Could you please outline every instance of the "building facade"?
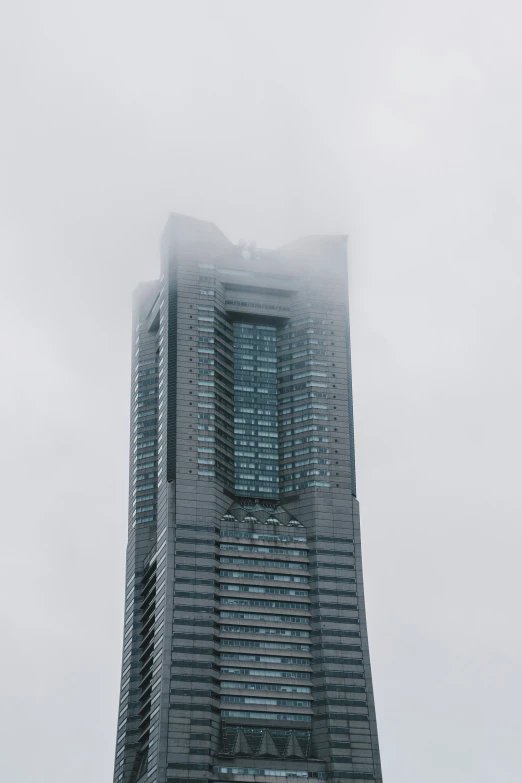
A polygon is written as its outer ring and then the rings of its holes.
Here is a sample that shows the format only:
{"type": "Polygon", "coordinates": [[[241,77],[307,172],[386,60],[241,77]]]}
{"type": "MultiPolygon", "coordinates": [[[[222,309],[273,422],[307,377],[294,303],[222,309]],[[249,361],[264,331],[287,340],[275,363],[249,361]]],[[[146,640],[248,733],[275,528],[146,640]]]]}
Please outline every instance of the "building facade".
{"type": "Polygon", "coordinates": [[[295,777],[329,781],[382,781],[366,628],[354,459],[346,246],[344,236],[310,237],[271,252],[234,245],[211,223],[171,214],[163,236],[161,278],[138,287],[134,303],[129,517],[123,658],[114,783],[209,783],[225,781],[276,783],[276,778],[295,777]]]}

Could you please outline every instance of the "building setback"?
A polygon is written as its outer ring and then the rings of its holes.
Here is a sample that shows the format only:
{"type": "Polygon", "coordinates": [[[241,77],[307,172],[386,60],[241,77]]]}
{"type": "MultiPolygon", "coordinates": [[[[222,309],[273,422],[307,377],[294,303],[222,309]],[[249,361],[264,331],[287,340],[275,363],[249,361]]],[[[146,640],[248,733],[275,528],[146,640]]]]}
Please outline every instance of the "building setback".
{"type": "Polygon", "coordinates": [[[134,300],[129,519],[122,676],[114,776],[115,783],[203,783],[262,780],[271,783],[284,776],[337,782],[382,781],[364,607],[358,502],[356,498],[345,236],[308,237],[271,252],[233,245],[212,223],[172,214],[163,233],[161,277],[138,287],[134,300]]]}

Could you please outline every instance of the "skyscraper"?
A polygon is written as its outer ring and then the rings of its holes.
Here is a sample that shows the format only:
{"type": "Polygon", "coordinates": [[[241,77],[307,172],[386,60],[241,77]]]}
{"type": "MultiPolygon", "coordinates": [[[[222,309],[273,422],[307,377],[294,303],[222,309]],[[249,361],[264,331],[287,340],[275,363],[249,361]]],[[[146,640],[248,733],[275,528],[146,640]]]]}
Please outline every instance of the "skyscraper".
{"type": "Polygon", "coordinates": [[[139,285],[134,302],[129,519],[123,658],[114,783],[205,783],[295,777],[331,781],[382,781],[366,628],[354,457],[346,248],[344,236],[308,237],[274,251],[234,245],[211,223],[171,214],[163,235],[160,279],[139,285]]]}

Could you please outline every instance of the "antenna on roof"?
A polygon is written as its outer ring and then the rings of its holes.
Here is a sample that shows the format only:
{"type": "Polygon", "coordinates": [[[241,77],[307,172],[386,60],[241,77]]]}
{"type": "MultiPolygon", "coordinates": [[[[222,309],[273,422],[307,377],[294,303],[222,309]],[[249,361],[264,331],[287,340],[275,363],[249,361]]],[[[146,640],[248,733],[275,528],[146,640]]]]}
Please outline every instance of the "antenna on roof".
{"type": "Polygon", "coordinates": [[[253,260],[258,257],[257,248],[257,244],[254,240],[247,243],[245,240],[240,240],[237,246],[241,249],[243,258],[246,260],[253,260]]]}

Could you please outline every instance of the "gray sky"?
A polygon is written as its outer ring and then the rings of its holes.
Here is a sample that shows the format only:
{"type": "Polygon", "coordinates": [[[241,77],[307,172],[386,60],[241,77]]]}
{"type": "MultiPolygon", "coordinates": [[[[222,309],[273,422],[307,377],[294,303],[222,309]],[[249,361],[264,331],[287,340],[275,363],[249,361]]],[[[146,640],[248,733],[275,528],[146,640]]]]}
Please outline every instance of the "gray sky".
{"type": "Polygon", "coordinates": [[[157,276],[159,235],[170,209],[212,220],[235,242],[241,237],[271,247],[307,233],[349,233],[357,457],[370,637],[385,783],[520,783],[521,769],[520,497],[522,210],[521,6],[518,0],[401,0],[335,1],[279,0],[102,0],[3,0],[0,24],[0,218],[2,365],[0,404],[3,526],[0,559],[3,687],[0,703],[0,779],[14,783],[100,783],[111,779],[120,667],[127,478],[130,320],[130,295],[137,281],[157,276]]]}

